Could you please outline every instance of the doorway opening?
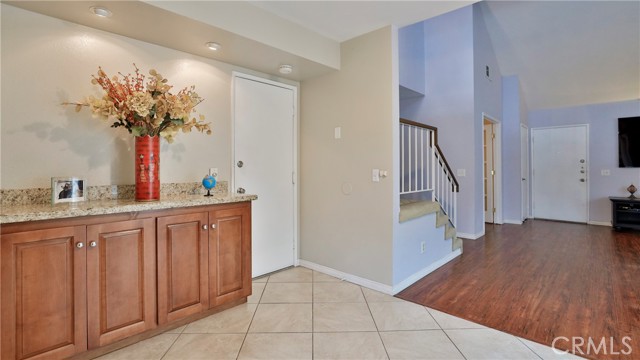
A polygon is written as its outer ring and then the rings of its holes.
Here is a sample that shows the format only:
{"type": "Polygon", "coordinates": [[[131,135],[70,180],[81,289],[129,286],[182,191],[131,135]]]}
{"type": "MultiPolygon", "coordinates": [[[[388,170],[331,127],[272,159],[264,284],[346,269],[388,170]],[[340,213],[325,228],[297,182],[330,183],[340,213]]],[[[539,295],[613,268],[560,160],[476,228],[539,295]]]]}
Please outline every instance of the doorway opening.
{"type": "Polygon", "coordinates": [[[498,120],[483,113],[483,183],[484,223],[497,224],[502,224],[502,210],[501,165],[501,125],[498,120]]]}

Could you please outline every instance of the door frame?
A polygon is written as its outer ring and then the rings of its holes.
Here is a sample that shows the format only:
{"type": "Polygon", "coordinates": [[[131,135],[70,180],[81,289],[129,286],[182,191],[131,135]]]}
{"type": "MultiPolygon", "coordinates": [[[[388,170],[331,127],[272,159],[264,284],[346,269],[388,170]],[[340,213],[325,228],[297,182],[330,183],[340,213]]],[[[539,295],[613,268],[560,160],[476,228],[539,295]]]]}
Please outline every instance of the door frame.
{"type": "Polygon", "coordinates": [[[236,123],[235,110],[235,97],[236,79],[241,78],[287,89],[292,90],[294,111],[293,112],[293,167],[292,181],[293,183],[293,248],[293,260],[294,266],[299,266],[299,260],[299,183],[300,177],[298,169],[299,159],[299,107],[298,86],[284,83],[236,71],[232,71],[231,76],[231,124],[230,128],[231,140],[230,172],[229,193],[234,195],[235,191],[235,165],[236,161],[235,154],[235,127],[236,123]]]}
{"type": "MultiPolygon", "coordinates": [[[[494,178],[494,207],[496,211],[494,215],[494,220],[493,224],[503,224],[502,187],[502,135],[501,123],[498,119],[491,116],[484,112],[482,112],[481,125],[484,130],[484,121],[485,119],[492,122],[495,136],[493,144],[494,146],[494,160],[493,164],[496,175],[494,178]]],[[[483,234],[485,231],[485,213],[483,210],[482,214],[483,234]]],[[[484,163],[482,166],[482,173],[483,175],[482,180],[484,183],[484,163]]],[[[484,135],[482,138],[482,144],[484,147],[484,135]]],[[[484,162],[484,153],[483,151],[482,161],[484,162]]],[[[484,190],[483,192],[483,205],[484,203],[484,190]]]]}
{"type": "Polygon", "coordinates": [[[529,129],[527,125],[520,123],[521,149],[521,174],[527,174],[524,186],[521,182],[521,221],[525,221],[526,219],[531,218],[531,205],[530,207],[531,199],[530,195],[531,183],[531,159],[529,129]],[[522,143],[522,136],[523,132],[527,135],[524,143],[522,143]],[[526,151],[522,155],[522,150],[526,151]],[[523,163],[522,159],[526,159],[523,163]],[[522,148],[526,146],[526,149],[522,148]]]}
{"type": "Polygon", "coordinates": [[[530,203],[530,218],[535,219],[535,212],[533,211],[535,195],[535,188],[533,185],[535,175],[534,168],[535,159],[533,149],[534,149],[533,145],[534,133],[535,130],[541,130],[559,128],[580,127],[584,127],[586,132],[585,153],[586,163],[585,178],[587,186],[586,187],[586,220],[585,224],[589,224],[590,219],[590,159],[589,154],[590,140],[590,129],[589,124],[573,124],[569,125],[549,126],[530,128],[529,144],[530,152],[530,173],[531,183],[530,188],[531,192],[530,203]]]}

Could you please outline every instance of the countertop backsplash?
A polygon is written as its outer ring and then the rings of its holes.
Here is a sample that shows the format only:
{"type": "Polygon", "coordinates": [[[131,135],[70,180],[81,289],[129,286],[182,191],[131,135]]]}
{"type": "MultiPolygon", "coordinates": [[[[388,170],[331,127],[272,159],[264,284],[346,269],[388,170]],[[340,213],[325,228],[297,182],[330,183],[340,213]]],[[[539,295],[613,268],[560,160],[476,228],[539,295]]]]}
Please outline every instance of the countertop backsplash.
{"type": "MultiPolygon", "coordinates": [[[[51,187],[47,188],[13,189],[0,189],[0,205],[5,206],[28,205],[50,204],[52,201],[51,187]]],[[[135,185],[101,185],[101,186],[88,186],[88,201],[113,200],[126,200],[134,198],[135,190],[135,185]]],[[[200,182],[194,182],[190,183],[165,183],[161,184],[161,197],[172,197],[182,195],[192,195],[205,194],[206,191],[200,182]]],[[[211,191],[214,196],[225,196],[228,192],[228,181],[219,181],[211,191]]]]}

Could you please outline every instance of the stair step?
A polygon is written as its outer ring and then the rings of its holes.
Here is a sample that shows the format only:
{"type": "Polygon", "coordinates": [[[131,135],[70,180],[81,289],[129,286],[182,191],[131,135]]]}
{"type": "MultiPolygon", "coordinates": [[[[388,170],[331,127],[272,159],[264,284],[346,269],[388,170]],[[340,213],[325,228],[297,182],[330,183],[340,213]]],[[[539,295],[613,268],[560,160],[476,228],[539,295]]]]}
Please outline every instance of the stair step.
{"type": "Polygon", "coordinates": [[[456,237],[456,229],[449,225],[446,226],[445,235],[445,239],[452,239],[456,237]]]}
{"type": "Polygon", "coordinates": [[[399,221],[400,223],[420,217],[433,213],[436,213],[440,211],[440,204],[436,202],[424,200],[425,201],[409,201],[401,200],[400,212],[399,221]]]}
{"type": "Polygon", "coordinates": [[[452,249],[455,251],[455,250],[460,249],[462,250],[463,244],[463,242],[461,238],[456,237],[453,241],[452,249]]]}
{"type": "Polygon", "coordinates": [[[449,217],[440,210],[437,214],[436,226],[439,227],[449,223],[449,217]]]}

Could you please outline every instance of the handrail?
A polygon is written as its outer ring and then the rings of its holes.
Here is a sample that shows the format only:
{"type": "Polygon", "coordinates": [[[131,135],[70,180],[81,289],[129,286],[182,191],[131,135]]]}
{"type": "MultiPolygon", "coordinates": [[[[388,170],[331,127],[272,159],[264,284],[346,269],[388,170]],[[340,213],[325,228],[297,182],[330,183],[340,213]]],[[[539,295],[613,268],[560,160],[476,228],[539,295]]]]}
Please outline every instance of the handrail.
{"type": "Polygon", "coordinates": [[[446,159],[443,153],[438,144],[438,131],[437,127],[430,126],[425,124],[406,119],[400,117],[400,123],[404,124],[418,127],[430,130],[434,132],[434,142],[435,146],[440,154],[440,160],[442,160],[441,164],[442,164],[447,168],[449,177],[455,185],[452,191],[459,192],[459,184],[446,159]]]}

